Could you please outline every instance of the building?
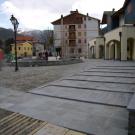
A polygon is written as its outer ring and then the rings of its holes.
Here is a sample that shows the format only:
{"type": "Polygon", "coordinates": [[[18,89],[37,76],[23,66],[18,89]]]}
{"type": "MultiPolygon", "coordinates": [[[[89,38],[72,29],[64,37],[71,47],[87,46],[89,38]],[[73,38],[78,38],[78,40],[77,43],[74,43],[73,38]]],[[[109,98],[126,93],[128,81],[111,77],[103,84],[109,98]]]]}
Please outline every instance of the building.
{"type": "MultiPolygon", "coordinates": [[[[32,44],[28,42],[23,42],[25,43],[17,43],[17,57],[31,57],[33,54],[33,45],[32,44]]],[[[11,52],[14,56],[15,54],[15,46],[16,45],[12,44],[12,50],[11,52]]]]}
{"type": "MultiPolygon", "coordinates": [[[[17,57],[29,57],[33,56],[33,46],[34,38],[29,36],[17,36],[16,40],[17,44],[16,43],[17,49],[17,57]]],[[[12,44],[11,47],[11,52],[14,56],[15,54],[15,44],[12,44]]]]}
{"type": "MultiPolygon", "coordinates": [[[[124,4],[123,4],[122,8],[115,12],[114,10],[110,11],[105,11],[103,15],[102,24],[106,24],[107,25],[103,30],[104,34],[105,35],[99,38],[102,38],[102,42],[96,42],[95,47],[95,48],[99,48],[95,51],[96,58],[100,58],[99,55],[100,57],[99,53],[101,53],[99,47],[101,43],[104,48],[102,53],[104,53],[104,57],[105,59],[126,60],[135,60],[135,20],[135,1],[133,0],[125,0],[124,4]]],[[[89,43],[90,45],[89,50],[91,50],[91,47],[93,46],[93,41],[90,41],[89,43]]],[[[89,56],[90,55],[94,52],[91,51],[90,52],[89,56]]],[[[93,39],[96,40],[97,40],[97,38],[93,39]]]]}
{"type": "Polygon", "coordinates": [[[44,48],[44,43],[38,42],[34,42],[33,47],[33,56],[39,57],[39,54],[45,51],[44,48]]]}
{"type": "Polygon", "coordinates": [[[84,15],[78,12],[78,10],[74,11],[71,11],[69,15],[65,16],[61,15],[61,18],[51,23],[54,25],[54,40],[55,38],[54,44],[56,51],[58,55],[62,55],[62,57],[80,57],[82,56],[87,57],[88,55],[88,44],[91,39],[98,36],[99,34],[99,27],[100,23],[99,19],[94,18],[89,16],[88,14],[86,15],[84,15]]]}

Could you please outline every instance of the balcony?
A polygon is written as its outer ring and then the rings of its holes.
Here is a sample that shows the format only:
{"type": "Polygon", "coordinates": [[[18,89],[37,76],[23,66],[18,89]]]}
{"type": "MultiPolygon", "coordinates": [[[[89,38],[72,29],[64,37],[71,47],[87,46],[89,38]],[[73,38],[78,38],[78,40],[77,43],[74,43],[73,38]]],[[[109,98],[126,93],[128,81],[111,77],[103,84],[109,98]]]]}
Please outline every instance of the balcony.
{"type": "Polygon", "coordinates": [[[72,40],[75,39],[76,39],[76,35],[74,31],[73,33],[69,33],[69,37],[68,38],[72,40]]]}
{"type": "Polygon", "coordinates": [[[75,31],[76,29],[75,30],[75,25],[70,25],[69,28],[69,32],[75,31]]]}
{"type": "Polygon", "coordinates": [[[69,47],[73,47],[76,46],[76,40],[69,40],[69,47]]]}

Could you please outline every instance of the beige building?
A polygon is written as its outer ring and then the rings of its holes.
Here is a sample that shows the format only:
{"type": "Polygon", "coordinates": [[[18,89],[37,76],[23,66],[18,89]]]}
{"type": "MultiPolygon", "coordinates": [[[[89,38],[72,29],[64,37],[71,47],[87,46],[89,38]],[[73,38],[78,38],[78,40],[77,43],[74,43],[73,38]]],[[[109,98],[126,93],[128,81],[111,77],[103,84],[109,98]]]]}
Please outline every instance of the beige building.
{"type": "Polygon", "coordinates": [[[54,25],[54,39],[55,37],[54,45],[56,49],[57,54],[62,56],[63,57],[80,57],[82,56],[87,57],[88,55],[88,44],[90,40],[99,35],[99,20],[95,18],[91,17],[87,14],[88,15],[84,15],[78,12],[78,10],[74,11],[71,11],[70,14],[64,17],[61,14],[61,18],[51,23],[54,25]]]}
{"type": "Polygon", "coordinates": [[[104,35],[103,37],[98,37],[94,39],[89,42],[89,55],[90,57],[95,56],[95,58],[100,58],[101,54],[104,54],[104,58],[106,59],[125,60],[135,60],[135,19],[135,1],[131,0],[125,0],[124,4],[122,8],[116,12],[114,10],[112,11],[105,11],[103,15],[102,24],[106,24],[108,26],[103,29],[104,35]],[[101,46],[103,46],[103,49],[101,49],[101,46]],[[91,49],[91,48],[95,48],[96,49],[91,49]],[[102,51],[104,52],[101,52],[102,51]]]}

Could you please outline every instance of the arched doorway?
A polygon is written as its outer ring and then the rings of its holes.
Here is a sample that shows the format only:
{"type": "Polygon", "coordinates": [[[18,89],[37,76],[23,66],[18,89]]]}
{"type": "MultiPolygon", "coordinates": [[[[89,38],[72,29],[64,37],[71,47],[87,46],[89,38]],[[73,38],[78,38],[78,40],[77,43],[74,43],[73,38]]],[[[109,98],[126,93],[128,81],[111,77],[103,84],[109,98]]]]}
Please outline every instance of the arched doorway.
{"type": "Polygon", "coordinates": [[[128,38],[127,41],[127,60],[133,60],[134,52],[135,54],[134,49],[134,39],[132,38],[128,38]]]}
{"type": "Polygon", "coordinates": [[[121,60],[121,45],[119,41],[116,45],[115,43],[115,49],[116,47],[115,51],[116,49],[115,54],[115,59],[117,60],[121,60]]]}
{"type": "Polygon", "coordinates": [[[104,58],[104,46],[103,45],[99,45],[99,58],[104,58]]]}
{"type": "Polygon", "coordinates": [[[107,57],[112,60],[112,59],[116,60],[120,60],[121,58],[121,48],[120,41],[116,40],[112,40],[108,42],[106,46],[106,52],[107,50],[106,55],[107,57]]]}
{"type": "Polygon", "coordinates": [[[95,46],[91,46],[90,49],[90,54],[91,58],[95,58],[95,46]]]}
{"type": "Polygon", "coordinates": [[[109,49],[111,50],[109,50],[110,56],[111,61],[113,59],[115,59],[115,44],[113,43],[111,44],[109,49]]]}

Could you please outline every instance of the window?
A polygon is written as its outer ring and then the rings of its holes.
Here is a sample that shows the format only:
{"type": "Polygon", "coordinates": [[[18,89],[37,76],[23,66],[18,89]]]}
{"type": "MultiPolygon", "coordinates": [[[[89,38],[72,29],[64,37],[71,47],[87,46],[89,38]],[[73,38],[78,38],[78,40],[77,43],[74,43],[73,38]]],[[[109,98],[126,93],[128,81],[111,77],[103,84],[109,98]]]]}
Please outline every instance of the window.
{"type": "Polygon", "coordinates": [[[81,43],[81,39],[78,39],[78,43],[81,43]]]}
{"type": "Polygon", "coordinates": [[[70,51],[70,53],[74,53],[74,48],[71,48],[70,51]]]}
{"type": "Polygon", "coordinates": [[[79,23],[78,28],[81,28],[81,24],[80,25],[79,23]]]}
{"type": "Polygon", "coordinates": [[[65,25],[65,29],[67,29],[67,25],[65,25]]]}
{"type": "Polygon", "coordinates": [[[86,28],[86,24],[84,24],[84,28],[86,28]]]}
{"type": "Polygon", "coordinates": [[[84,43],[87,43],[87,40],[85,38],[84,43]]]}
{"type": "Polygon", "coordinates": [[[26,50],[26,47],[24,47],[24,50],[26,50]]]}
{"type": "Polygon", "coordinates": [[[81,36],[81,32],[78,32],[78,36],[81,36]]]}
{"type": "Polygon", "coordinates": [[[18,47],[18,50],[21,50],[21,47],[18,47]]]}
{"type": "Polygon", "coordinates": [[[78,53],[82,53],[82,49],[80,47],[78,50],[78,53]]]}
{"type": "Polygon", "coordinates": [[[65,40],[65,44],[67,44],[67,40],[65,40]]]}
{"type": "Polygon", "coordinates": [[[29,46],[27,49],[29,50],[29,46]]]}
{"type": "Polygon", "coordinates": [[[86,32],[84,32],[84,36],[86,36],[86,32]]]}
{"type": "Polygon", "coordinates": [[[66,38],[67,37],[67,33],[65,33],[66,38]]]}

